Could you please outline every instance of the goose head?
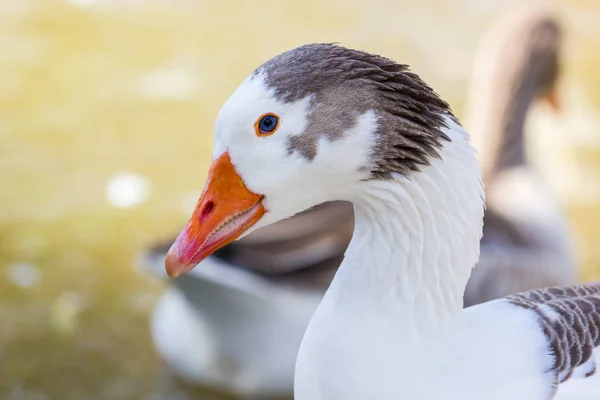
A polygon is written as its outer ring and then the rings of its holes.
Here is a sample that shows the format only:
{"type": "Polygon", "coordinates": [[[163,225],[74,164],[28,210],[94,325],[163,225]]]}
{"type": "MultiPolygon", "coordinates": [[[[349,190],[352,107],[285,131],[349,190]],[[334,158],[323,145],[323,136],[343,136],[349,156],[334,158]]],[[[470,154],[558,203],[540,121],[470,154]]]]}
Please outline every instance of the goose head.
{"type": "Polygon", "coordinates": [[[310,44],[288,51],[266,62],[244,80],[222,107],[216,120],[213,160],[204,189],[191,218],[170,249],[166,261],[167,272],[173,277],[187,272],[219,248],[254,230],[292,216],[313,206],[332,200],[352,200],[362,192],[364,182],[376,179],[385,180],[400,177],[408,178],[439,155],[442,144],[449,139],[443,131],[448,117],[453,118],[448,105],[434,91],[406,66],[383,57],[331,44],[310,44]]]}

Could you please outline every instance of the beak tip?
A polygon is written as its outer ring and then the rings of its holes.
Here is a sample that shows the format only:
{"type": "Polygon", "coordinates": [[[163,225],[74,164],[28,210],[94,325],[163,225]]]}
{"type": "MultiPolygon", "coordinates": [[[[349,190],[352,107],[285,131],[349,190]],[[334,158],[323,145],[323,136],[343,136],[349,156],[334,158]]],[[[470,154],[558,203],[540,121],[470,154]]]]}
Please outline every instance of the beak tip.
{"type": "Polygon", "coordinates": [[[171,272],[167,271],[168,276],[170,279],[174,279],[180,276],[180,273],[175,271],[176,272],[171,272]]]}
{"type": "Polygon", "coordinates": [[[179,256],[179,253],[172,247],[168,252],[165,261],[165,269],[167,274],[169,278],[173,279],[178,277],[188,272],[195,267],[198,263],[183,262],[179,256]]]}
{"type": "Polygon", "coordinates": [[[165,261],[165,267],[167,274],[170,278],[176,278],[181,274],[184,269],[182,263],[179,262],[177,255],[173,251],[172,247],[167,254],[165,261]]]}

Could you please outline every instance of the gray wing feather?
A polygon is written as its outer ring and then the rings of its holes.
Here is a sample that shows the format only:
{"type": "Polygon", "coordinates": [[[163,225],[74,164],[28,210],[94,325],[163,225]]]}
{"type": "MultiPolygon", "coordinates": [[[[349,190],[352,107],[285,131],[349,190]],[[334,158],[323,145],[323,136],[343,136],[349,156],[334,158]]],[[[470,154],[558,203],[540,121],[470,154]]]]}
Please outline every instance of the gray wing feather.
{"type": "Polygon", "coordinates": [[[572,377],[587,377],[593,375],[596,370],[596,361],[594,357],[594,349],[600,346],[600,283],[593,283],[584,285],[538,289],[509,296],[506,298],[511,304],[535,312],[548,342],[549,347],[554,357],[554,363],[551,370],[555,375],[554,387],[572,377]]]}

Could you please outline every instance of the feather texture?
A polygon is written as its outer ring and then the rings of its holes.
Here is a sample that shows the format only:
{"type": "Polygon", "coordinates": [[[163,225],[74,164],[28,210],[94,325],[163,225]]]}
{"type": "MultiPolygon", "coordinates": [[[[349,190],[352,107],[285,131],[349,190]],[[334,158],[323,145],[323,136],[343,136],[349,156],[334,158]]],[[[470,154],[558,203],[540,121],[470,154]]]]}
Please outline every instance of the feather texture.
{"type": "Polygon", "coordinates": [[[552,370],[555,375],[555,386],[568,380],[580,367],[584,378],[593,375],[596,371],[596,363],[594,357],[594,349],[600,346],[600,282],[577,286],[545,288],[508,296],[507,300],[514,305],[534,312],[543,330],[555,360],[552,370]]]}

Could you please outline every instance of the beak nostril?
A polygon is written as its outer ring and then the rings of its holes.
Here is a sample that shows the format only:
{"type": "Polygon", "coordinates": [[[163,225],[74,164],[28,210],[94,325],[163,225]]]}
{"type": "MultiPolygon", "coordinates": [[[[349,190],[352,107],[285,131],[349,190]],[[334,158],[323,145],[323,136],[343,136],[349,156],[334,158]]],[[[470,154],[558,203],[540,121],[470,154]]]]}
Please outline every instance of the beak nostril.
{"type": "Polygon", "coordinates": [[[201,218],[203,219],[207,217],[211,214],[214,209],[215,205],[213,201],[207,201],[204,206],[201,213],[201,218]]]}

